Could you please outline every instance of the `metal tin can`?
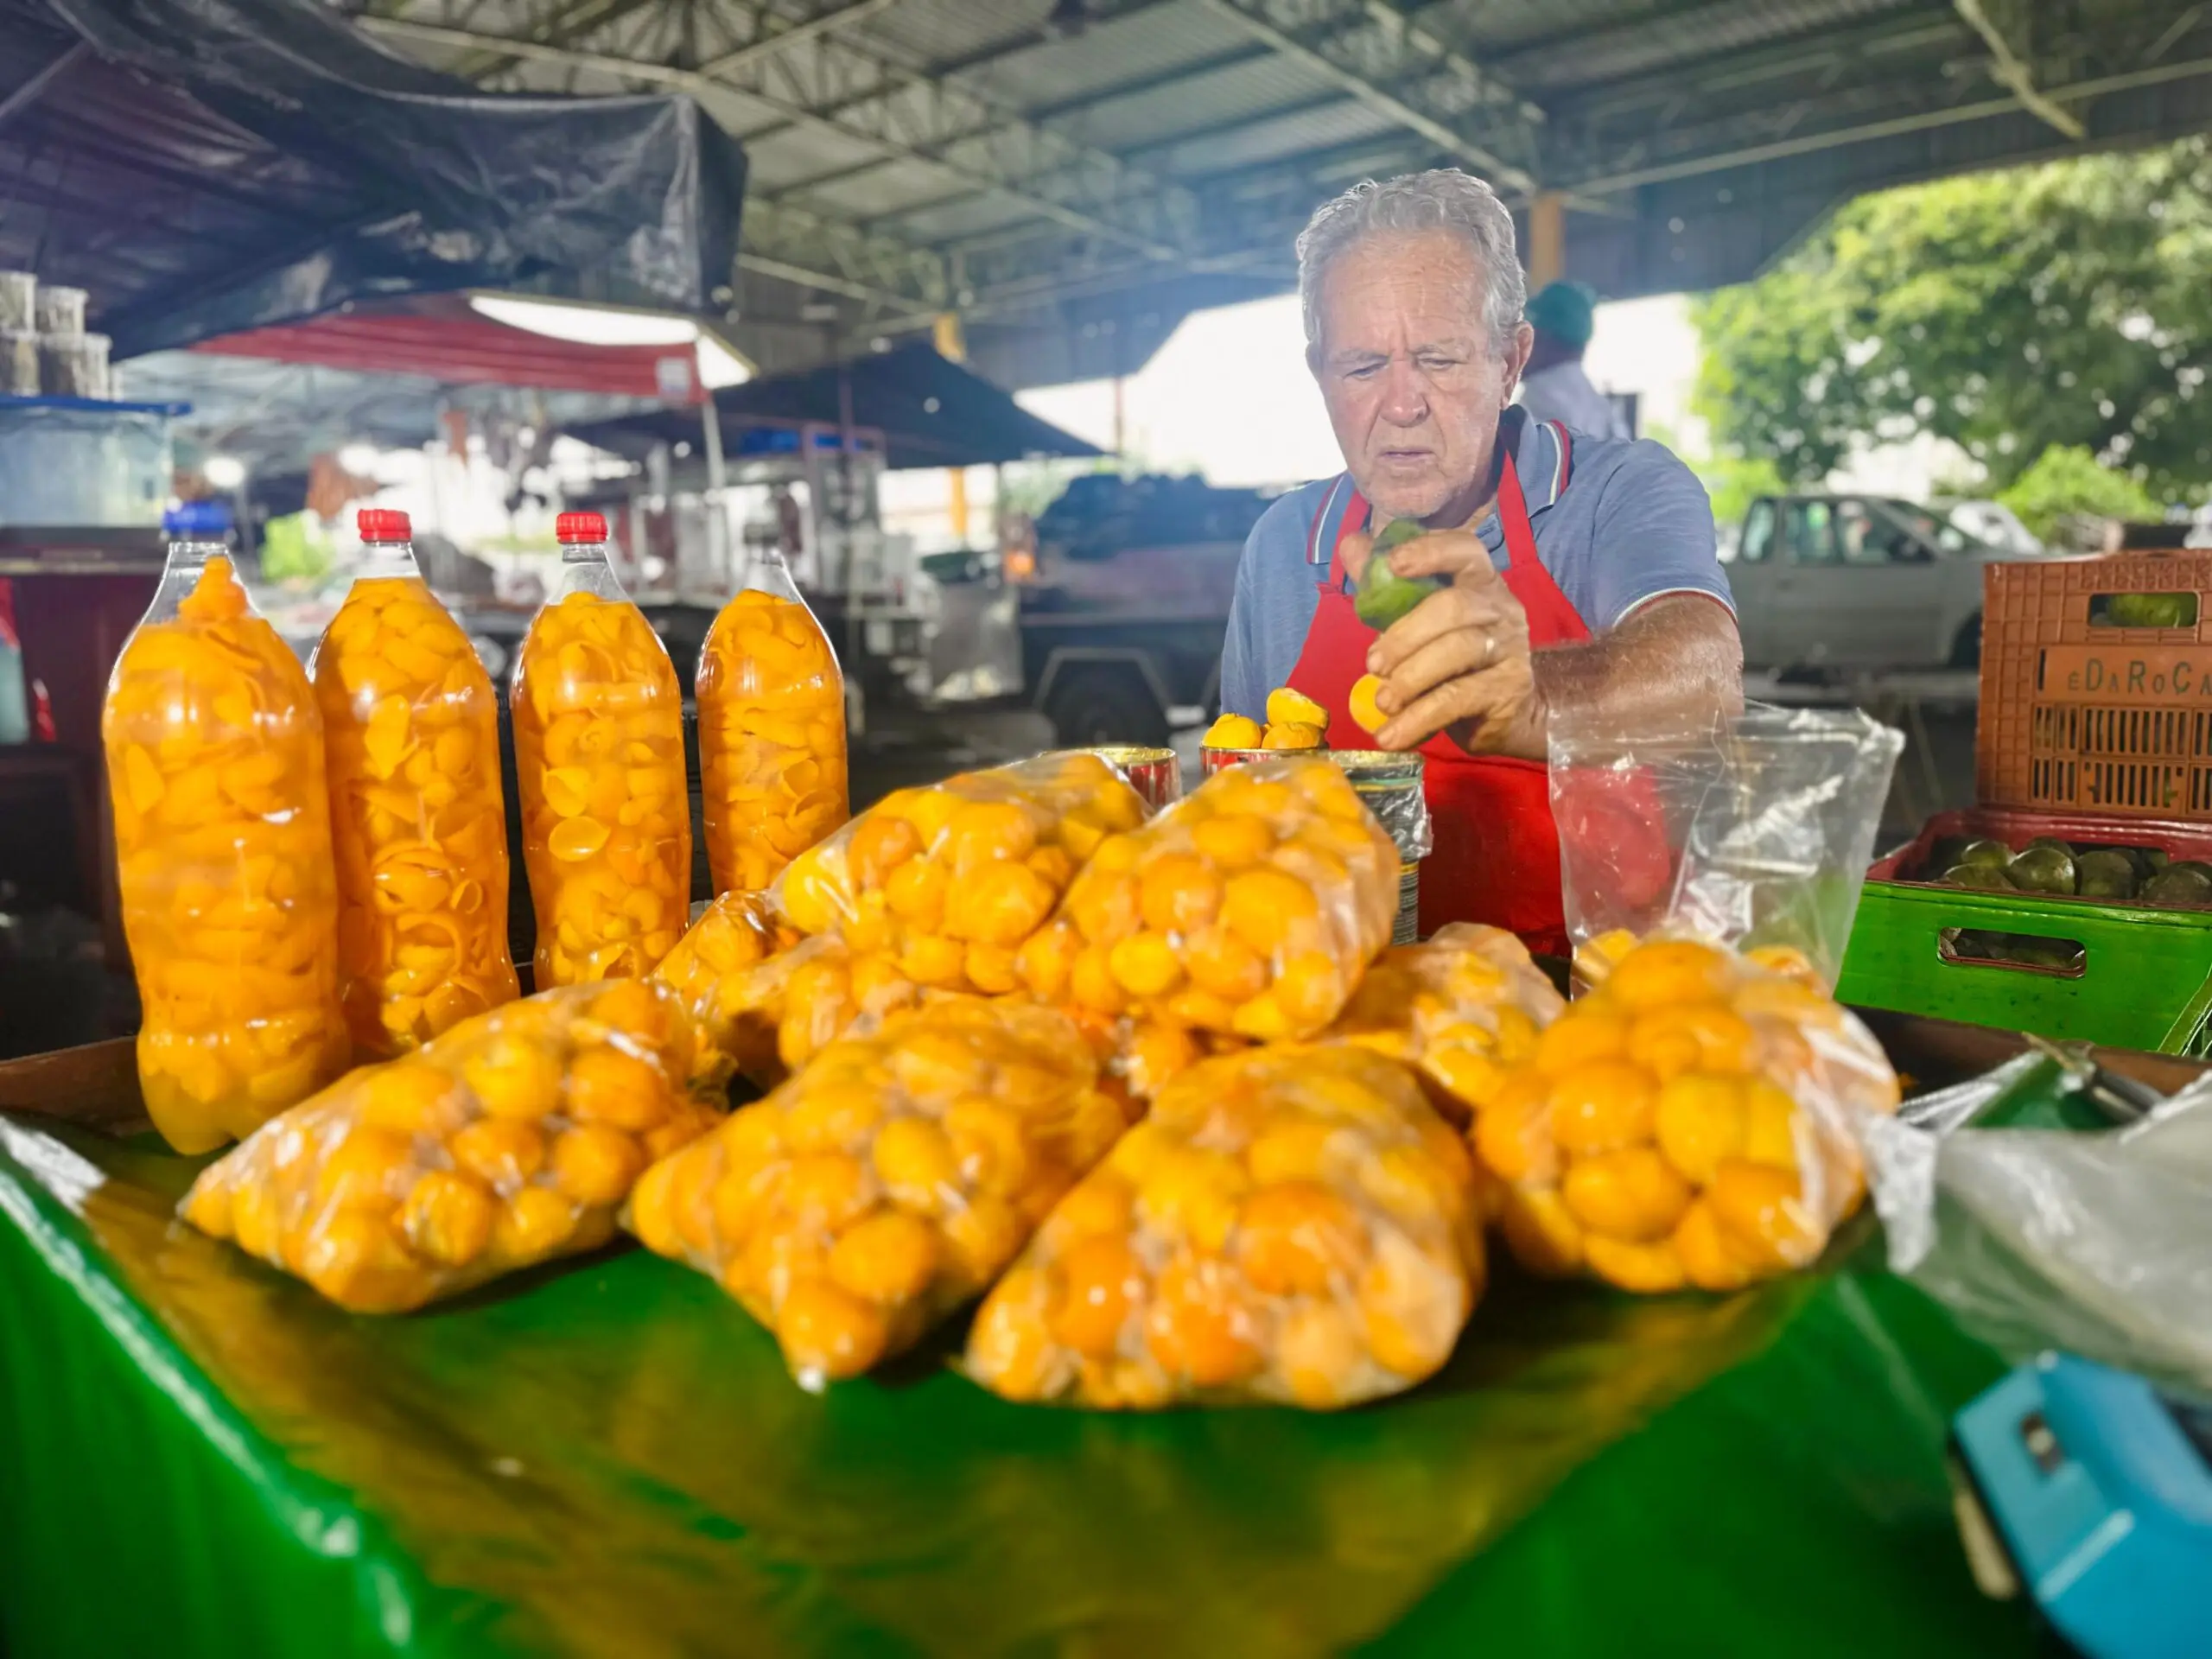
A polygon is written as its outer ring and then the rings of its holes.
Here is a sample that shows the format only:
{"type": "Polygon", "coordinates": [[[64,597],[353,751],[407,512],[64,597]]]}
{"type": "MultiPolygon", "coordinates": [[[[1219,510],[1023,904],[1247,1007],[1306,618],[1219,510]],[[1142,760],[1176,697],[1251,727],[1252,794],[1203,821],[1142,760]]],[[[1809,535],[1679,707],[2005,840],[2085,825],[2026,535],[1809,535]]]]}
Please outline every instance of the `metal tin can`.
{"type": "Polygon", "coordinates": [[[1425,760],[1420,753],[1382,751],[1329,750],[1325,756],[1346,772],[1355,789],[1391,837],[1401,858],[1398,905],[1392,935],[1393,944],[1414,944],[1419,938],[1419,866],[1433,848],[1432,824],[1423,790],[1425,760]]]}
{"type": "Polygon", "coordinates": [[[1145,802],[1149,812],[1157,813],[1180,798],[1181,779],[1179,757],[1173,748],[1116,745],[1096,747],[1089,751],[1117,768],[1145,802]]]}

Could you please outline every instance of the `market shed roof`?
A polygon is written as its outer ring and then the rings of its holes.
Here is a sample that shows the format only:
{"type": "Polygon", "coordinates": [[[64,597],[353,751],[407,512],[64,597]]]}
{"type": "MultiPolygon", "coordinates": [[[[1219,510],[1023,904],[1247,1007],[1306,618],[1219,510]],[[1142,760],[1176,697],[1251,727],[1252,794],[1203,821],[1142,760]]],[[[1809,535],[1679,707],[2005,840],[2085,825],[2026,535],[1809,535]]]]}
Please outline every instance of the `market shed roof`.
{"type": "Polygon", "coordinates": [[[1192,307],[1281,290],[1291,281],[1291,239],[1315,201],[1363,177],[1451,162],[1486,175],[1516,205],[1540,189],[1567,194],[1568,267],[1611,296],[1708,287],[1747,277],[1836,201],[1866,189],[1996,164],[2203,130],[2212,121],[2212,10],[2184,0],[371,0],[360,25],[390,48],[503,88],[687,91],[744,143],[753,168],[743,233],[741,345],[768,369],[815,362],[960,311],[975,361],[1014,385],[1135,368],[1192,307]]]}

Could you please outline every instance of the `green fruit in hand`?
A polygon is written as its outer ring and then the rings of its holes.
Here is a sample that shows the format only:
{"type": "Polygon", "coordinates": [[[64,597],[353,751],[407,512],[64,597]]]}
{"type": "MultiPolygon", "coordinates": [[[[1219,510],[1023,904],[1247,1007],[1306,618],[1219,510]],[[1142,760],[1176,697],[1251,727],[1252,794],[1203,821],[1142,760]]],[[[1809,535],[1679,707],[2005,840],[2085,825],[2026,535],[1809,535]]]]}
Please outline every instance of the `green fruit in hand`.
{"type": "Polygon", "coordinates": [[[1990,839],[1979,839],[1968,842],[1958,855],[1956,860],[1959,864],[2001,869],[2011,861],[2011,849],[2001,842],[1990,839]]]}
{"type": "Polygon", "coordinates": [[[2073,895],[2076,891],[2077,882],[2075,861],[2069,854],[2045,845],[2024,849],[2005,868],[2014,885],[2024,890],[2052,895],[2073,895]]]}
{"type": "Polygon", "coordinates": [[[1940,879],[1940,884],[1965,888],[2010,892],[2017,889],[2005,870],[1979,864],[1961,863],[1948,870],[1940,879]]]}
{"type": "Polygon", "coordinates": [[[2133,898],[2137,884],[2136,866],[2125,852],[2114,850],[2101,850],[2082,853],[2076,862],[2080,896],[2125,900],[2133,898]]]}
{"type": "Polygon", "coordinates": [[[1442,577],[1402,578],[1389,568],[1389,552],[1424,533],[1424,528],[1416,519],[1395,519],[1377,537],[1354,595],[1354,613],[1363,623],[1378,631],[1386,630],[1412,611],[1423,599],[1447,585],[1442,577]]]}

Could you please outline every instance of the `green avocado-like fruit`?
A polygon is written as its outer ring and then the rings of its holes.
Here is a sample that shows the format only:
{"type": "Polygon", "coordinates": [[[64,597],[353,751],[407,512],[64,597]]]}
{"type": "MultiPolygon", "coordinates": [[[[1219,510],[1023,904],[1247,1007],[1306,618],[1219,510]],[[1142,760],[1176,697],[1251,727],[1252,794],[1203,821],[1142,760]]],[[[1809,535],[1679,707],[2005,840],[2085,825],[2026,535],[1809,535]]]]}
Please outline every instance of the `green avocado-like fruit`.
{"type": "Polygon", "coordinates": [[[2133,898],[2138,882],[2134,861],[2123,851],[2106,849],[2082,852],[2076,860],[2079,895],[2085,897],[2124,900],[2133,898]]]}
{"type": "Polygon", "coordinates": [[[2126,627],[2174,627],[2186,626],[2193,620],[2193,594],[2179,593],[2128,593],[2111,595],[2106,606],[2106,617],[2109,625],[2126,627]]]}
{"type": "Polygon", "coordinates": [[[2197,908],[2212,907],[2212,876],[2202,865],[2193,862],[2177,862],[2155,874],[2141,888],[2140,898],[2146,903],[2158,906],[2197,908]]]}
{"type": "Polygon", "coordinates": [[[1416,519],[1395,519],[1377,537],[1354,596],[1354,612],[1361,622],[1378,631],[1386,630],[1412,611],[1423,599],[1447,585],[1442,577],[1404,578],[1392,571],[1388,556],[1390,550],[1424,534],[1424,528],[1416,519]]]}
{"type": "Polygon", "coordinates": [[[2073,895],[2076,891],[2077,881],[2075,861],[2069,854],[2048,845],[2026,849],[2012,860],[2005,871],[2015,885],[2024,890],[2051,895],[2073,895]]]}
{"type": "Polygon", "coordinates": [[[2001,869],[2009,862],[2012,855],[2010,849],[2003,842],[1986,838],[1969,842],[1957,855],[1955,861],[1958,864],[2001,869]]]}
{"type": "Polygon", "coordinates": [[[1950,868],[1939,879],[1939,884],[1967,888],[2013,892],[2015,885],[2005,870],[1981,864],[1972,864],[1961,862],[1950,868]]]}

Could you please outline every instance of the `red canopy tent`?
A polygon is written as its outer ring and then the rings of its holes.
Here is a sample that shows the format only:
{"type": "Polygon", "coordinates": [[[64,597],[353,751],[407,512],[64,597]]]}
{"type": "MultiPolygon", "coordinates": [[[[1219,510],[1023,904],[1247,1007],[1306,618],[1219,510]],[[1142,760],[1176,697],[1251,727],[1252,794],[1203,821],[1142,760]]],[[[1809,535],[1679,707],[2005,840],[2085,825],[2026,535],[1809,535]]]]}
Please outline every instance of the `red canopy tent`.
{"type": "Polygon", "coordinates": [[[695,345],[597,345],[570,341],[510,326],[478,313],[462,295],[437,295],[372,305],[348,306],[304,321],[235,333],[197,343],[193,352],[382,374],[414,374],[450,384],[484,384],[587,392],[692,404],[704,399],[695,345]]]}

